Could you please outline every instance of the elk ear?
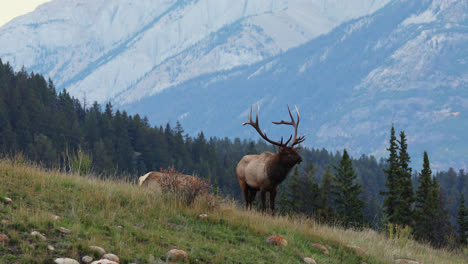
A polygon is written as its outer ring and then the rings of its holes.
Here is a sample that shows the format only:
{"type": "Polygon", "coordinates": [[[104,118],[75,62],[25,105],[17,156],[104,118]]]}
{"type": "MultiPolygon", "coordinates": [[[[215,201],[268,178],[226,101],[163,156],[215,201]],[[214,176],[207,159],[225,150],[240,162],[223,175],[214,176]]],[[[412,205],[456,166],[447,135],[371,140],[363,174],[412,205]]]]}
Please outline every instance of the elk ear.
{"type": "Polygon", "coordinates": [[[296,147],[298,148],[294,148],[295,153],[296,152],[299,152],[301,149],[301,147],[296,147]]]}

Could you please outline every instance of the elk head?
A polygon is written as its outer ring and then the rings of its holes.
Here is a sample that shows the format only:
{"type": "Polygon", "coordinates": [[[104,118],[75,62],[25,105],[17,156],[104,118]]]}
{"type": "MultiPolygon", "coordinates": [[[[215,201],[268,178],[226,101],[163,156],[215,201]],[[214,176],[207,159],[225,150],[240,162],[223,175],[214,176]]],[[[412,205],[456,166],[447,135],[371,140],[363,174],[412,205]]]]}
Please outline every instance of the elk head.
{"type": "Polygon", "coordinates": [[[272,122],[273,124],[282,125],[290,125],[294,127],[294,139],[292,134],[287,141],[283,143],[283,136],[280,142],[274,141],[267,137],[266,132],[262,132],[259,126],[258,118],[259,110],[259,106],[257,110],[255,123],[252,119],[252,106],[250,113],[248,121],[243,123],[242,125],[246,125],[248,124],[255,128],[255,129],[263,139],[272,144],[278,147],[278,153],[281,159],[285,164],[289,164],[294,165],[299,163],[303,160],[298,153],[300,149],[300,147],[294,148],[294,146],[301,143],[305,140],[305,136],[297,137],[298,132],[298,128],[300,117],[297,107],[295,107],[297,115],[297,122],[294,118],[290,110],[289,105],[287,105],[289,114],[291,119],[292,120],[288,122],[283,120],[279,122],[272,122]],[[290,143],[290,145],[287,144],[290,143]]]}

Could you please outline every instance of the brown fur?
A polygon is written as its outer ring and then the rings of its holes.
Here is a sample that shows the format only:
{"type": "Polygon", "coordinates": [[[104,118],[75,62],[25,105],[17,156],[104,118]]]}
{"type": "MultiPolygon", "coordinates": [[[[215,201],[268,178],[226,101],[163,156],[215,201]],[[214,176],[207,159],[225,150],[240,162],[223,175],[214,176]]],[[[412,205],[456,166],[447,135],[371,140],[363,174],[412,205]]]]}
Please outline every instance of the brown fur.
{"type": "Polygon", "coordinates": [[[285,147],[279,148],[279,152],[275,154],[267,152],[257,155],[246,155],[241,159],[236,168],[236,174],[243,192],[247,208],[251,207],[256,195],[256,192],[260,190],[263,210],[266,208],[266,192],[270,192],[270,207],[273,213],[275,206],[275,199],[278,185],[283,181],[294,166],[302,161],[302,159],[298,153],[299,148],[285,147]]]}

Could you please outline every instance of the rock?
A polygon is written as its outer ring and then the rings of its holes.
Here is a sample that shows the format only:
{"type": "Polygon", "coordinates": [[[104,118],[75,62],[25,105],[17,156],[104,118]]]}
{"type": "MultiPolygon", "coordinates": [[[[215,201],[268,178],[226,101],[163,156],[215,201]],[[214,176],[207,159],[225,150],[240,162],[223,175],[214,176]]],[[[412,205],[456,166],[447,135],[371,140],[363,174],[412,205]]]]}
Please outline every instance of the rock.
{"type": "Polygon", "coordinates": [[[58,258],[54,260],[55,263],[60,264],[80,264],[79,262],[73,259],[69,258],[58,258]]]}
{"type": "Polygon", "coordinates": [[[0,243],[8,243],[9,241],[9,237],[7,235],[1,234],[0,235],[0,243]]]}
{"type": "Polygon", "coordinates": [[[61,219],[61,217],[53,214],[52,213],[51,218],[52,220],[57,221],[61,219]]]}
{"type": "Polygon", "coordinates": [[[102,255],[106,254],[106,252],[103,248],[96,246],[89,246],[89,249],[93,250],[92,251],[97,253],[101,255],[99,256],[104,256],[102,255]]]}
{"type": "Polygon", "coordinates": [[[288,244],[287,240],[281,235],[272,235],[266,239],[267,243],[271,244],[269,245],[280,246],[287,246],[288,244]]]}
{"type": "Polygon", "coordinates": [[[55,249],[52,245],[48,245],[48,247],[47,247],[49,251],[54,251],[55,249]]]}
{"type": "Polygon", "coordinates": [[[322,251],[322,253],[323,253],[328,256],[329,256],[329,252],[328,249],[324,246],[320,244],[314,243],[310,243],[312,246],[322,251]]]}
{"type": "Polygon", "coordinates": [[[4,198],[5,203],[10,204],[14,201],[10,198],[6,197],[5,197],[4,198]]]}
{"type": "Polygon", "coordinates": [[[59,227],[58,229],[61,233],[65,233],[66,234],[71,233],[71,230],[64,227],[59,227]]]}
{"type": "Polygon", "coordinates": [[[203,219],[208,217],[208,215],[206,214],[200,214],[198,217],[198,218],[203,219]]]}
{"type": "Polygon", "coordinates": [[[396,258],[395,263],[414,264],[423,264],[423,262],[415,260],[403,259],[397,259],[396,258]]]}
{"type": "Polygon", "coordinates": [[[177,249],[173,249],[166,253],[167,260],[176,261],[188,260],[188,255],[185,251],[177,249]]]}
{"type": "Polygon", "coordinates": [[[41,232],[35,231],[33,231],[29,234],[32,236],[38,237],[40,239],[44,241],[47,240],[47,239],[44,234],[39,233],[41,232]]]}
{"type": "Polygon", "coordinates": [[[91,264],[119,264],[116,262],[111,260],[105,259],[100,259],[102,260],[97,260],[92,262],[91,264]]]}
{"type": "Polygon", "coordinates": [[[12,222],[10,220],[6,219],[2,219],[1,223],[2,222],[4,224],[9,224],[12,222]]]}
{"type": "Polygon", "coordinates": [[[316,262],[313,258],[307,257],[305,259],[304,257],[304,262],[310,264],[316,264],[316,262]]]}
{"type": "Polygon", "coordinates": [[[93,258],[89,256],[84,256],[81,258],[81,262],[85,264],[90,264],[93,260],[93,258]]]}
{"type": "Polygon", "coordinates": [[[108,253],[104,254],[101,258],[101,259],[105,259],[113,261],[117,263],[119,263],[119,257],[116,255],[111,253],[108,253]]]}
{"type": "Polygon", "coordinates": [[[117,226],[116,227],[116,228],[122,230],[123,228],[124,227],[119,225],[117,226]]]}

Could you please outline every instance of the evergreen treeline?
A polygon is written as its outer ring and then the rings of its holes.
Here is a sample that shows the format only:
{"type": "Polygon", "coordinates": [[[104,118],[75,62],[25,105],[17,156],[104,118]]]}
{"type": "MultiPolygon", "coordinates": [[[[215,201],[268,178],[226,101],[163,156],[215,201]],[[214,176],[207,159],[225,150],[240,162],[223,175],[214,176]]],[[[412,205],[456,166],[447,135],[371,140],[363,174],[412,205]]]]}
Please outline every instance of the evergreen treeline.
{"type": "MultiPolygon", "coordinates": [[[[172,166],[186,174],[194,174],[208,178],[219,187],[219,193],[241,200],[241,192],[235,173],[236,164],[245,154],[256,154],[265,151],[276,151],[273,147],[260,140],[258,141],[222,138],[206,138],[203,133],[193,137],[184,133],[182,125],[151,126],[146,118],[128,115],[125,111],[114,110],[109,102],[103,107],[97,103],[89,105],[72,97],[64,90],[57,93],[51,80],[46,81],[42,76],[22,70],[16,74],[8,63],[4,64],[0,61],[0,152],[6,154],[23,153],[27,158],[41,163],[45,166],[81,172],[92,172],[101,175],[130,175],[133,180],[149,171],[172,166]]],[[[390,147],[390,159],[377,161],[373,156],[364,155],[354,160],[346,153],[331,153],[324,149],[302,149],[301,154],[304,161],[280,187],[280,210],[286,213],[293,211],[327,220],[340,221],[348,226],[359,227],[366,225],[381,227],[390,219],[398,224],[407,224],[418,216],[418,191],[424,184],[419,180],[425,172],[417,173],[409,168],[410,157],[406,152],[406,137],[402,131],[398,141],[393,131],[390,147]],[[396,198],[398,217],[393,217],[389,206],[388,195],[393,192],[396,198]],[[395,190],[391,189],[392,184],[399,187],[395,190]],[[380,195],[385,185],[386,190],[380,195]]],[[[464,219],[467,213],[460,203],[462,196],[468,197],[468,176],[462,169],[458,173],[451,169],[446,172],[438,172],[431,178],[432,190],[439,188],[437,201],[433,202],[441,204],[438,214],[445,213],[454,224],[456,219],[464,219]]]]}

